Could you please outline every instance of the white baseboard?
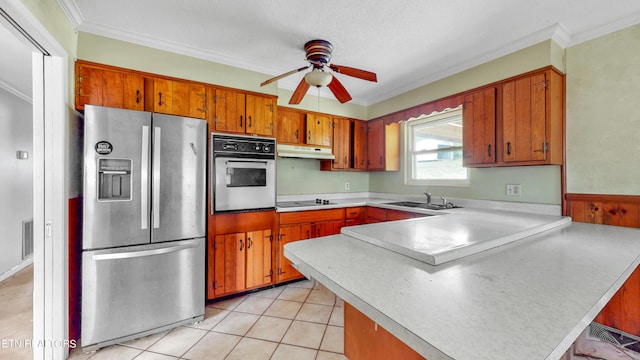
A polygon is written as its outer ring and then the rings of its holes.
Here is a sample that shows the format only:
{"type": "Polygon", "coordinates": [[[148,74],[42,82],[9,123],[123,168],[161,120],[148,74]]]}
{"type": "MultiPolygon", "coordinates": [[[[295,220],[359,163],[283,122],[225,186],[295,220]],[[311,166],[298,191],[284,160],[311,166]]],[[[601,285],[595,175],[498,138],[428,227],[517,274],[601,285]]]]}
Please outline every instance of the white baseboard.
{"type": "Polygon", "coordinates": [[[33,258],[31,255],[30,257],[26,259],[19,264],[2,274],[0,274],[0,282],[1,282],[14,275],[20,271],[33,263],[33,258]]]}

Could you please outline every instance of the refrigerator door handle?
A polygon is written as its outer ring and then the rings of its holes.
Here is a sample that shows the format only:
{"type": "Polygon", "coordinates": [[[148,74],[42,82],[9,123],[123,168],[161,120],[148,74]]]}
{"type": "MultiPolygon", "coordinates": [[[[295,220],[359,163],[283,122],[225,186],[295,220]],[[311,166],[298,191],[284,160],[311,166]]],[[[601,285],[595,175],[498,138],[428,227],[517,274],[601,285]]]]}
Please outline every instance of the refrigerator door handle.
{"type": "Polygon", "coordinates": [[[150,250],[117,253],[105,254],[97,254],[92,256],[92,260],[98,261],[103,260],[111,260],[144,257],[157,255],[164,254],[181,251],[186,249],[195,248],[197,245],[197,243],[190,243],[192,244],[187,244],[154,249],[150,250]]]}
{"type": "Polygon", "coordinates": [[[161,127],[154,127],[154,137],[153,160],[153,203],[153,228],[160,228],[160,185],[161,143],[161,127]]]}
{"type": "Polygon", "coordinates": [[[149,160],[149,126],[142,126],[142,137],[141,166],[141,229],[147,229],[148,225],[148,192],[149,160]]]}

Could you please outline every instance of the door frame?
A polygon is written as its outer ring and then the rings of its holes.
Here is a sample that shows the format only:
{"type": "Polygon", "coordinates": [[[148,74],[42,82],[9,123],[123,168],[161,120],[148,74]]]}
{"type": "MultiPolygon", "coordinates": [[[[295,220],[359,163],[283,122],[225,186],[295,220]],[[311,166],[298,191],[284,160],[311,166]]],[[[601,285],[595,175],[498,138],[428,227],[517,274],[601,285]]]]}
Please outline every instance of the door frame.
{"type": "Polygon", "coordinates": [[[34,250],[33,254],[34,272],[33,307],[33,332],[32,347],[34,359],[66,359],[69,351],[68,340],[68,245],[67,173],[67,141],[69,112],[68,69],[68,56],[66,51],[22,2],[15,0],[0,0],[0,7],[9,15],[25,36],[46,54],[34,52],[33,58],[33,132],[34,250]]]}

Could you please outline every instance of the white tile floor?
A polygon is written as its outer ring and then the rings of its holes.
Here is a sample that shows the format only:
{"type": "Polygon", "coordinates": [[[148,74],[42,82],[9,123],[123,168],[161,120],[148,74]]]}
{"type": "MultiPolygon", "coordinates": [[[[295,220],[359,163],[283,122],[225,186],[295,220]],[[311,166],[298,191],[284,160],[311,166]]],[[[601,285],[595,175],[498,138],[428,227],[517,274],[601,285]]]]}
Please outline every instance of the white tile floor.
{"type": "Polygon", "coordinates": [[[159,359],[225,359],[258,360],[262,359],[281,360],[291,359],[300,360],[323,360],[346,359],[343,354],[343,302],[328,290],[312,281],[307,280],[210,304],[206,307],[205,320],[199,323],[180,327],[169,331],[101,349],[93,354],[83,354],[78,348],[72,351],[70,359],[89,359],[93,360],[108,359],[135,360],[159,359]]]}

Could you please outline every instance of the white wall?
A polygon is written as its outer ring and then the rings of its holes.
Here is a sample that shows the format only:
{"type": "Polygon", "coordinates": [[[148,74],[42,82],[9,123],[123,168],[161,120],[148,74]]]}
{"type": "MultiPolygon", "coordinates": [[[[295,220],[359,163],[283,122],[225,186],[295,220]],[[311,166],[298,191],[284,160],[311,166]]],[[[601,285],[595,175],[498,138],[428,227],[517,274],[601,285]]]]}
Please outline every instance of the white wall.
{"type": "Polygon", "coordinates": [[[33,215],[33,166],[32,157],[33,153],[32,136],[32,104],[0,88],[0,229],[0,275],[18,265],[22,262],[22,221],[31,219],[33,215]],[[26,151],[30,154],[28,160],[18,160],[15,152],[19,150],[26,151]]]}

